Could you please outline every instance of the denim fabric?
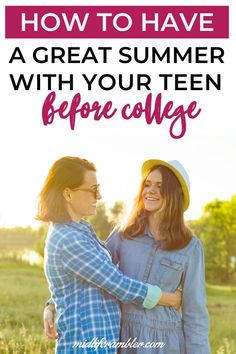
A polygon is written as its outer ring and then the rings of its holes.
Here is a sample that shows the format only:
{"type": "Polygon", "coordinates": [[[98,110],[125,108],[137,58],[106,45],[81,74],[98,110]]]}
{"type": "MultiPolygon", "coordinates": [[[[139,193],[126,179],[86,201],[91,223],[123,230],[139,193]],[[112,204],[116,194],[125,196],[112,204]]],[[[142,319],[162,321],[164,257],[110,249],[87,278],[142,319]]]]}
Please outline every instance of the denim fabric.
{"type": "Polygon", "coordinates": [[[84,353],[116,353],[116,348],[101,348],[97,350],[88,348],[72,349],[73,344],[81,341],[89,343],[93,338],[101,339],[103,338],[109,341],[118,341],[120,328],[120,309],[117,300],[127,303],[132,302],[141,307],[146,296],[147,292],[147,285],[124,276],[117,267],[113,264],[105,246],[102,242],[98,240],[90,224],[83,220],[79,223],[73,222],[66,224],[55,224],[49,232],[46,242],[45,251],[45,273],[48,281],[51,294],[51,299],[54,303],[56,307],[56,324],[59,337],[56,347],[57,354],[84,353]]]}
{"type": "Polygon", "coordinates": [[[171,307],[157,306],[151,310],[147,310],[135,307],[131,304],[126,305],[122,305],[122,319],[121,340],[125,342],[131,337],[145,343],[152,342],[165,342],[164,349],[145,349],[141,348],[135,349],[122,349],[121,353],[130,354],[140,353],[181,354],[210,354],[210,349],[208,339],[209,328],[208,313],[206,307],[205,281],[204,268],[204,259],[203,250],[200,241],[194,236],[185,248],[175,251],[163,251],[160,247],[160,243],[156,242],[146,227],[145,233],[132,240],[128,240],[123,238],[119,235],[118,231],[114,231],[107,240],[107,245],[112,254],[113,262],[119,265],[121,271],[128,276],[138,280],[159,286],[162,290],[171,292],[177,289],[181,285],[183,290],[182,313],[171,307]]]}

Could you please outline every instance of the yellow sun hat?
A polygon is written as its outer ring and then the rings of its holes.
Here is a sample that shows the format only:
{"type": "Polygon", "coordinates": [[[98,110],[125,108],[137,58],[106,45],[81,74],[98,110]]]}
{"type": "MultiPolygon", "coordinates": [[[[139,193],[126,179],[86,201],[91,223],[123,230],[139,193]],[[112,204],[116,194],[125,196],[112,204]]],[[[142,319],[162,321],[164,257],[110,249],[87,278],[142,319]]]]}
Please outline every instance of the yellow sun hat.
{"type": "Polygon", "coordinates": [[[142,176],[143,178],[147,177],[147,176],[152,168],[160,166],[164,166],[168,168],[174,173],[181,185],[183,191],[184,197],[184,208],[185,212],[188,209],[190,201],[190,197],[189,193],[190,189],[190,182],[189,177],[186,171],[183,166],[180,162],[176,160],[172,160],[167,162],[160,160],[154,159],[150,159],[152,160],[147,160],[143,163],[142,168],[142,176]]]}

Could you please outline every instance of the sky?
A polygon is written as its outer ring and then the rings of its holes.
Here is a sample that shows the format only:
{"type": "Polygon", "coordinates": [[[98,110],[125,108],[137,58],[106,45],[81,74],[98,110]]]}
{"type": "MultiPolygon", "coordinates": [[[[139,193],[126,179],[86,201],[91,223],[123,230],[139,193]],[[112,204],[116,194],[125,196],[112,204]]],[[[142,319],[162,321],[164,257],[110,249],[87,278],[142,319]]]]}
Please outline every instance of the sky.
{"type": "MultiPolygon", "coordinates": [[[[191,205],[185,216],[187,220],[197,218],[201,215],[203,205],[215,198],[227,200],[235,193],[236,169],[235,157],[236,147],[235,96],[232,84],[235,80],[235,61],[236,57],[235,40],[236,33],[235,24],[231,20],[230,39],[200,40],[114,40],[109,39],[99,40],[88,40],[70,39],[66,40],[34,39],[4,39],[4,5],[30,5],[29,1],[5,1],[1,2],[1,35],[2,47],[0,60],[1,68],[1,111],[0,150],[1,179],[0,188],[0,226],[31,225],[38,225],[34,220],[37,204],[37,197],[49,169],[53,162],[60,157],[68,155],[84,157],[94,162],[97,167],[103,200],[109,205],[118,200],[125,201],[129,206],[137,191],[141,176],[140,171],[142,163],[147,159],[156,158],[168,161],[176,158],[184,165],[190,177],[191,185],[191,205]],[[14,91],[8,74],[18,75],[20,73],[30,75],[54,73],[66,76],[73,74],[75,78],[75,88],[71,92],[66,85],[60,93],[55,87],[57,93],[56,104],[64,100],[70,102],[77,92],[81,93],[82,101],[99,100],[102,104],[111,99],[118,108],[129,102],[133,104],[140,100],[144,100],[149,92],[144,89],[138,91],[136,85],[137,74],[147,74],[152,78],[151,91],[154,97],[162,91],[163,104],[172,99],[176,105],[184,104],[186,106],[195,99],[202,111],[196,119],[187,121],[187,131],[182,139],[172,139],[169,133],[170,123],[167,119],[160,125],[153,124],[147,125],[144,119],[123,120],[119,115],[109,120],[102,119],[96,122],[90,117],[86,119],[76,118],[75,130],[71,131],[68,119],[62,120],[56,117],[52,125],[44,126],[42,122],[42,105],[49,92],[44,81],[41,90],[37,90],[36,83],[27,91],[21,89],[14,91]],[[118,51],[121,46],[137,47],[142,51],[145,46],[157,48],[162,51],[168,46],[172,47],[176,46],[183,51],[190,46],[194,47],[199,46],[205,47],[216,46],[224,49],[224,64],[193,64],[183,63],[175,64],[153,63],[139,64],[134,62],[125,65],[118,62],[118,51]],[[66,48],[72,46],[80,47],[81,56],[90,45],[94,50],[101,45],[113,47],[107,64],[100,62],[96,64],[88,62],[76,64],[48,63],[43,64],[35,63],[31,54],[36,47],[45,46],[49,55],[52,45],[66,48]],[[158,75],[162,73],[210,74],[214,76],[221,73],[222,85],[220,92],[214,89],[198,91],[175,91],[172,84],[166,92],[158,75]],[[106,91],[98,87],[95,79],[93,88],[90,92],[81,74],[91,75],[95,73],[99,76],[112,73],[116,79],[116,88],[106,91]],[[124,80],[128,80],[131,72],[134,76],[134,89],[127,91],[121,91],[118,86],[118,74],[121,74],[124,80]],[[15,61],[10,65],[9,60],[16,46],[20,47],[27,63],[15,61]]],[[[217,1],[208,1],[208,5],[230,5],[231,17],[235,8],[233,1],[217,1]]],[[[131,1],[130,4],[142,5],[142,1],[131,1]]],[[[84,4],[79,1],[70,1],[71,5],[84,4]]],[[[86,5],[95,4],[95,1],[87,1],[86,5]]],[[[185,5],[191,5],[192,1],[185,1],[185,5]]],[[[168,5],[178,3],[169,0],[168,5]]],[[[126,3],[118,0],[117,4],[126,3]]],[[[167,2],[157,2],[161,5],[167,2]]],[[[61,0],[57,4],[64,4],[61,0]]],[[[147,5],[153,3],[148,0],[147,5]]],[[[44,4],[36,1],[35,4],[44,4]]],[[[200,5],[196,0],[195,5],[200,5]]],[[[103,5],[109,2],[103,1],[103,5]]],[[[44,3],[48,5],[53,2],[44,3]]]]}

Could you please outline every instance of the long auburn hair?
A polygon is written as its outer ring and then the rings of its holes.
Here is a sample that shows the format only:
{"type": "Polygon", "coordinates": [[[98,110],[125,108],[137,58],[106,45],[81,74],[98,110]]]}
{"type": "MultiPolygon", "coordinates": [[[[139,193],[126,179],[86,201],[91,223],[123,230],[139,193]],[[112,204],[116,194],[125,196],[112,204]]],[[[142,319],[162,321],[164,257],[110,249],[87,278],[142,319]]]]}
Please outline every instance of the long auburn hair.
{"type": "Polygon", "coordinates": [[[192,231],[184,224],[184,197],[181,185],[173,172],[168,168],[164,166],[154,166],[142,180],[138,194],[135,199],[132,211],[127,221],[119,230],[125,239],[132,239],[142,235],[148,222],[148,213],[144,208],[142,197],[142,194],[145,184],[147,178],[150,173],[155,170],[159,170],[162,176],[162,182],[160,190],[161,195],[163,198],[163,204],[158,213],[158,232],[163,240],[162,245],[162,249],[169,251],[183,248],[188,244],[192,237],[192,231]]]}
{"type": "Polygon", "coordinates": [[[77,157],[66,156],[61,158],[54,163],[50,169],[47,177],[45,181],[42,189],[39,195],[38,212],[36,216],[37,220],[56,223],[60,223],[64,222],[71,221],[71,219],[66,209],[63,194],[64,189],[67,188],[74,189],[79,187],[83,182],[86,171],[96,171],[94,164],[84,159],[77,157]]]}

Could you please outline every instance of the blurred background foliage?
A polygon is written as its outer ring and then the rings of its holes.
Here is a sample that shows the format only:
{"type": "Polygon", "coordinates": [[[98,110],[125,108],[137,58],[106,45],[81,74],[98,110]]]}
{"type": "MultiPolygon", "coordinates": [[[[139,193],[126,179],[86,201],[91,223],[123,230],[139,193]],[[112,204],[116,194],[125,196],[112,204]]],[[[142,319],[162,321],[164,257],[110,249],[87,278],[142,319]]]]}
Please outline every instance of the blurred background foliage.
{"type": "MultiPolygon", "coordinates": [[[[196,220],[189,220],[187,223],[203,244],[205,253],[206,278],[209,283],[226,284],[236,283],[236,194],[229,201],[223,201],[216,199],[204,206],[202,214],[200,218],[196,220]]],[[[48,228],[48,224],[42,224],[36,229],[29,227],[0,228],[0,250],[1,256],[6,255],[16,256],[21,249],[33,249],[43,257],[44,245],[48,228]]],[[[125,206],[123,202],[117,200],[109,209],[104,202],[98,204],[96,215],[86,218],[93,226],[97,234],[102,240],[106,239],[115,226],[119,224],[125,212],[125,206]]]]}
{"type": "Polygon", "coordinates": [[[204,246],[205,255],[206,277],[209,282],[224,284],[235,283],[236,281],[236,194],[228,201],[221,201],[216,199],[213,201],[205,205],[202,215],[199,219],[189,222],[189,224],[192,229],[200,239],[204,246]]]}

